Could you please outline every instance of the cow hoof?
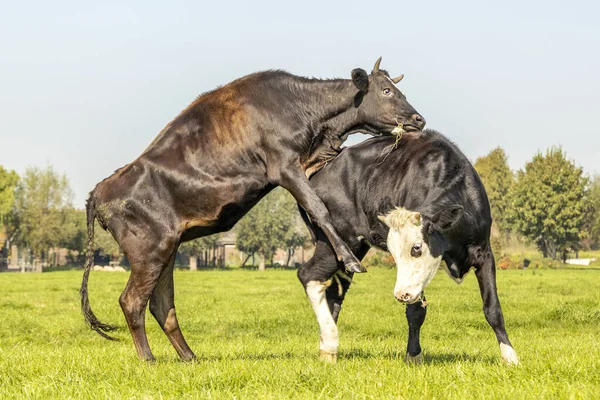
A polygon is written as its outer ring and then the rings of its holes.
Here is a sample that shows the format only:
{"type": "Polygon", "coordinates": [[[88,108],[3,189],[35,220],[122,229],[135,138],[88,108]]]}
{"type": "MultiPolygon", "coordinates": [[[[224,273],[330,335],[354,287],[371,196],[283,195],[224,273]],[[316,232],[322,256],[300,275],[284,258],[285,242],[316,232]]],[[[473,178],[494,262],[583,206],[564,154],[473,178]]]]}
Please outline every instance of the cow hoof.
{"type": "Polygon", "coordinates": [[[503,343],[500,344],[501,353],[503,360],[509,365],[518,365],[519,363],[518,355],[512,347],[503,343]]]}
{"type": "Polygon", "coordinates": [[[423,364],[423,358],[422,353],[417,354],[419,355],[413,356],[411,356],[408,352],[405,360],[407,364],[410,364],[419,365],[423,364]]]}
{"type": "Polygon", "coordinates": [[[337,359],[337,354],[327,352],[323,350],[320,350],[320,360],[329,363],[336,363],[337,359]]]}
{"type": "Polygon", "coordinates": [[[362,273],[367,272],[367,269],[359,263],[355,262],[352,262],[344,265],[347,272],[352,273],[362,273]]]}
{"type": "Polygon", "coordinates": [[[190,355],[184,355],[180,357],[181,359],[181,361],[185,362],[194,363],[198,361],[197,357],[193,353],[190,355]]]}

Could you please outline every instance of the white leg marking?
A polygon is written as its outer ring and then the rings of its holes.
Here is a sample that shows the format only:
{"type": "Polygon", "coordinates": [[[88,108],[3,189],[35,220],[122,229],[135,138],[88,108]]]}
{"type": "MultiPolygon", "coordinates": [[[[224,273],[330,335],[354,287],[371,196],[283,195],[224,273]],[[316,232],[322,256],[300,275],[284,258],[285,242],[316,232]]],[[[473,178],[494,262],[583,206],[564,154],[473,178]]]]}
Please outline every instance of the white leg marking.
{"type": "Polygon", "coordinates": [[[415,356],[411,356],[408,352],[406,355],[406,363],[408,364],[412,364],[419,365],[423,364],[423,357],[422,352],[415,356]]]}
{"type": "Polygon", "coordinates": [[[502,357],[505,362],[511,365],[518,365],[519,361],[518,356],[515,350],[510,346],[506,344],[502,343],[500,343],[500,348],[502,357]]]}
{"type": "Polygon", "coordinates": [[[315,313],[320,329],[320,348],[321,358],[330,361],[334,361],[337,354],[339,344],[338,335],[338,330],[330,311],[326,299],[326,290],[330,282],[309,281],[306,287],[306,292],[315,313]]]}

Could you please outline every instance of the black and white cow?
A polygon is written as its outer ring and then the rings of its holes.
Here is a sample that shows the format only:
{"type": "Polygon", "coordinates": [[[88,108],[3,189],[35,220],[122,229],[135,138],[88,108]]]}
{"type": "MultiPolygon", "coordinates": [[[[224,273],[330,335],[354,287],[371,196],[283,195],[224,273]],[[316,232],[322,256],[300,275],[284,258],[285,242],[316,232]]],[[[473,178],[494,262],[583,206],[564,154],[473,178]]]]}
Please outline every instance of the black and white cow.
{"type": "MultiPolygon", "coordinates": [[[[454,144],[441,134],[432,130],[426,130],[421,133],[407,133],[397,142],[395,137],[381,137],[368,140],[358,145],[344,149],[339,156],[311,179],[311,184],[328,208],[337,231],[358,258],[362,260],[371,246],[390,251],[397,265],[397,277],[393,294],[399,301],[407,304],[406,313],[409,326],[407,361],[420,363],[423,359],[418,335],[426,315],[424,289],[441,266],[453,280],[460,283],[467,272],[474,267],[483,301],[483,311],[499,342],[502,357],[508,364],[518,364],[518,358],[507,336],[496,287],[496,266],[490,243],[491,213],[485,189],[477,173],[469,161],[454,144]]],[[[331,245],[323,233],[303,215],[317,242],[314,256],[298,270],[298,277],[304,286],[319,323],[321,338],[320,349],[322,358],[332,361],[337,358],[338,342],[337,319],[352,276],[345,276],[343,264],[338,261],[331,245]]]]}

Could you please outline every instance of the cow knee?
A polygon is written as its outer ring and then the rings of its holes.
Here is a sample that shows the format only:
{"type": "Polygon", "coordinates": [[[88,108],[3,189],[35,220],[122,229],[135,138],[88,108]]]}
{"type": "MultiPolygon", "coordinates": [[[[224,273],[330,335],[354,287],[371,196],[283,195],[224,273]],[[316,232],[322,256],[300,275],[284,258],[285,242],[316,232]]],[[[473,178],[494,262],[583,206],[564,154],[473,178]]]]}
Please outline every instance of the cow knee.
{"type": "Polygon", "coordinates": [[[136,306],[135,308],[131,298],[125,293],[124,293],[119,297],[119,301],[122,311],[127,315],[129,315],[136,311],[136,306]]]}
{"type": "Polygon", "coordinates": [[[483,309],[484,315],[490,326],[494,328],[499,327],[503,325],[503,317],[501,312],[499,308],[484,307],[483,309]]]}
{"type": "Polygon", "coordinates": [[[309,274],[311,263],[311,261],[309,261],[298,268],[297,272],[297,276],[299,280],[302,284],[305,287],[311,279],[310,278],[309,274]]]}
{"type": "Polygon", "coordinates": [[[319,259],[315,261],[311,260],[299,268],[297,274],[298,278],[305,288],[307,284],[312,281],[319,281],[323,282],[331,279],[338,269],[338,265],[335,259],[331,260],[319,259]]]}
{"type": "Polygon", "coordinates": [[[138,300],[126,295],[121,295],[119,300],[121,307],[129,326],[132,328],[136,328],[144,325],[144,315],[145,305],[140,304],[138,300]]]}

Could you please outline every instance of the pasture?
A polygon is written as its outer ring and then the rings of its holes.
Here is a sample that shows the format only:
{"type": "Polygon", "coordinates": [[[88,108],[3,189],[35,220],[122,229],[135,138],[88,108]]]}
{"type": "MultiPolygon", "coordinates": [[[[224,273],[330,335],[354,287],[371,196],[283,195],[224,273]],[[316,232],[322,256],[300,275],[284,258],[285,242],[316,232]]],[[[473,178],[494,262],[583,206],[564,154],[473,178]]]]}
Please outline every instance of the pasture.
{"type": "MultiPolygon", "coordinates": [[[[507,367],[502,363],[496,340],[481,311],[481,301],[474,273],[469,274],[462,285],[456,285],[441,271],[426,291],[429,303],[427,319],[421,333],[425,364],[418,366],[404,364],[407,335],[404,307],[392,297],[395,270],[371,267],[370,272],[356,277],[340,317],[340,352],[337,364],[324,364],[318,358],[318,325],[294,271],[175,271],[176,304],[184,335],[200,360],[183,364],[151,315],[147,314],[148,336],[158,362],[148,365],[138,360],[127,328],[116,333],[122,342],[109,342],[87,328],[80,313],[78,293],[82,271],[69,271],[38,274],[1,274],[0,375],[0,398],[354,398],[484,398],[489,399],[600,398],[600,269],[530,270],[498,271],[498,287],[510,338],[521,359],[521,366],[507,367]]],[[[90,301],[95,312],[103,322],[126,324],[117,301],[129,274],[92,272],[90,279],[90,301]]]]}

